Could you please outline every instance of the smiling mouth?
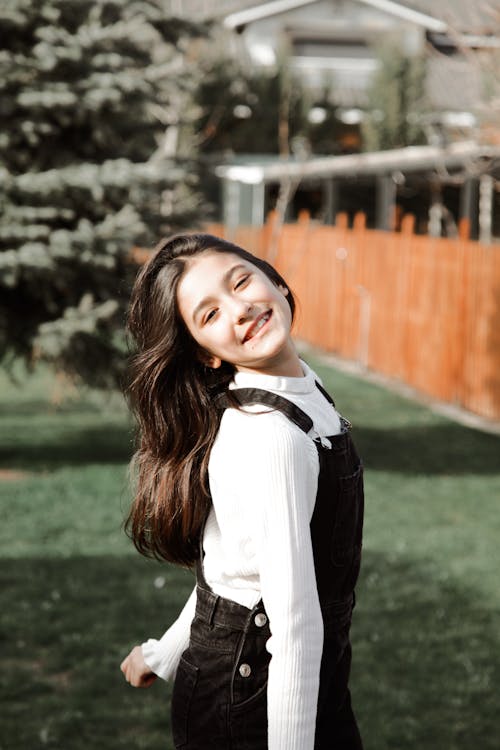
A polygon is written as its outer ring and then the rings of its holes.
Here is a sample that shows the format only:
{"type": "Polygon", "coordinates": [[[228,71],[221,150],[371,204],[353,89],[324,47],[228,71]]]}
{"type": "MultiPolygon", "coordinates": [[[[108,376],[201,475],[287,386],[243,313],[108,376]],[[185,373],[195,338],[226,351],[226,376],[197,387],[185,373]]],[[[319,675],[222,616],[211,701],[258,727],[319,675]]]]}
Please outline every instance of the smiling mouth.
{"type": "Polygon", "coordinates": [[[268,322],[272,315],[272,311],[268,309],[268,311],[259,316],[256,320],[250,327],[245,336],[242,343],[244,343],[254,337],[264,326],[268,322]]]}

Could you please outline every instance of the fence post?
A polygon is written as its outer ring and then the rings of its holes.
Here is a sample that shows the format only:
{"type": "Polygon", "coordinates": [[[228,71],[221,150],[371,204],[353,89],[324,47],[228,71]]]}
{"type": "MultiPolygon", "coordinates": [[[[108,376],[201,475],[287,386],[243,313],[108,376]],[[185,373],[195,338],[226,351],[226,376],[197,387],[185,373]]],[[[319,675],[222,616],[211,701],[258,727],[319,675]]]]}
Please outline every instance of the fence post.
{"type": "Polygon", "coordinates": [[[353,229],[357,231],[363,231],[366,227],[366,216],[364,212],[357,212],[354,217],[353,224],[353,229]]]}
{"type": "Polygon", "coordinates": [[[339,229],[346,230],[348,229],[348,214],[345,212],[341,212],[336,215],[336,219],[335,223],[337,228],[339,229]]]}
{"type": "Polygon", "coordinates": [[[470,217],[463,216],[459,221],[458,228],[458,235],[461,240],[469,240],[470,237],[471,227],[470,217]]]}
{"type": "Polygon", "coordinates": [[[415,226],[415,216],[412,214],[405,214],[401,221],[401,234],[408,235],[413,235],[415,226]]]}

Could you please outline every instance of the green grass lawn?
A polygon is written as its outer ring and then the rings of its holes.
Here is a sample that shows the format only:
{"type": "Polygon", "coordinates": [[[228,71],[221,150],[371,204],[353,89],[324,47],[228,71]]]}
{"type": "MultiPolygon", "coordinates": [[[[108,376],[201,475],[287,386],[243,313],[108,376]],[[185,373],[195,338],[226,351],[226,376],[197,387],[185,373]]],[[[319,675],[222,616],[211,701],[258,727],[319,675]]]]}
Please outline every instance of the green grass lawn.
{"type": "MultiPolygon", "coordinates": [[[[57,407],[51,403],[52,382],[48,372],[41,372],[18,388],[0,374],[0,593],[1,599],[0,750],[51,748],[65,750],[172,749],[169,733],[169,687],[159,681],[149,690],[134,690],[125,683],[117,666],[131,645],[151,635],[159,635],[176,615],[192,587],[189,573],[140,558],[120,528],[129,500],[126,468],[132,445],[131,427],[121,397],[84,392],[70,396],[57,407]]],[[[353,629],[354,657],[352,691],[367,750],[499,750],[500,734],[497,688],[500,681],[500,607],[499,566],[500,439],[451,422],[378,387],[314,362],[341,411],[353,421],[355,437],[366,465],[366,511],[364,560],[353,629]]]]}

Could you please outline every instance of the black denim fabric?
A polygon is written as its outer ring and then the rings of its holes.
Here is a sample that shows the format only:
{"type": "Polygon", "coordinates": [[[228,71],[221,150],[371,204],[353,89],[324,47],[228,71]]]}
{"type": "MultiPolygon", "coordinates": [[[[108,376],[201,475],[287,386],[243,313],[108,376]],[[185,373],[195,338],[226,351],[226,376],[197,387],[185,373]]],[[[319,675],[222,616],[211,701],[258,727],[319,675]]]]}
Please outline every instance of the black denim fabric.
{"type": "MultiPolygon", "coordinates": [[[[188,648],[181,657],[175,680],[172,701],[172,730],[176,750],[267,750],[267,681],[270,656],[265,647],[272,630],[262,600],[252,610],[215,594],[205,581],[201,559],[197,566],[197,603],[188,648]]],[[[350,627],[355,598],[354,591],[360,568],[364,500],[361,462],[350,435],[348,421],[341,419],[342,433],[329,438],[331,448],[316,440],[320,466],[316,502],[311,524],[311,534],[319,599],[323,616],[324,636],[316,725],[315,750],[362,750],[362,742],[352,708],[348,684],[351,662],[350,627]]],[[[265,404],[281,411],[307,433],[312,426],[310,417],[285,398],[257,389],[239,389],[232,392],[242,404],[254,403],[265,404]]],[[[317,384],[328,400],[333,403],[326,391],[317,384]]]]}

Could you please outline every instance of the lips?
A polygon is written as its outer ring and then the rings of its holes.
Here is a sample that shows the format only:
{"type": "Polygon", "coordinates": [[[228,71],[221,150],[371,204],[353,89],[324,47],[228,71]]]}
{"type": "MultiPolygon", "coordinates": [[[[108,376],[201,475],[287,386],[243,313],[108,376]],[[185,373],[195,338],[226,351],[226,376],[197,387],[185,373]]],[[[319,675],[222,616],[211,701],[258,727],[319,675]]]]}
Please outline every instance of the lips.
{"type": "Polygon", "coordinates": [[[243,344],[249,340],[259,333],[259,332],[265,325],[272,316],[272,310],[267,310],[267,311],[258,316],[248,329],[243,340],[243,344]]]}

